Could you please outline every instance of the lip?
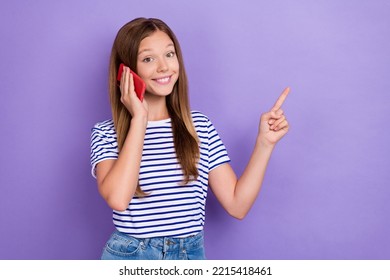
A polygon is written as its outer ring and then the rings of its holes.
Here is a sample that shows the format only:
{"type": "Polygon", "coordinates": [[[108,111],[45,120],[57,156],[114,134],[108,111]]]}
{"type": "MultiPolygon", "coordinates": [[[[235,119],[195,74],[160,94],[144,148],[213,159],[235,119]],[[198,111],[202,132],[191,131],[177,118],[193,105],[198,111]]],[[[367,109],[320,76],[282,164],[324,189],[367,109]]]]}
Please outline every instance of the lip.
{"type": "Polygon", "coordinates": [[[168,75],[170,76],[165,76],[153,79],[151,79],[160,85],[166,85],[170,83],[172,76],[173,75],[168,75]]]}

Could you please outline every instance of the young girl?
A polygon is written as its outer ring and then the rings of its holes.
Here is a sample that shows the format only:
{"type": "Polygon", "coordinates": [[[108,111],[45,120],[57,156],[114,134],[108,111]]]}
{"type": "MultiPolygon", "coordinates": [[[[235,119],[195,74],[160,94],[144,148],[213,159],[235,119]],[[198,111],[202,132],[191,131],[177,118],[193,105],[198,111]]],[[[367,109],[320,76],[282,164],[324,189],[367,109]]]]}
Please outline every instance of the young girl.
{"type": "Polygon", "coordinates": [[[226,149],[212,123],[206,116],[199,112],[190,110],[188,98],[187,79],[180,47],[175,35],[165,23],[157,19],[138,18],[123,26],[119,31],[114,42],[110,59],[109,84],[110,99],[113,119],[98,123],[92,128],[91,145],[91,155],[92,173],[96,178],[99,192],[113,210],[113,221],[116,229],[103,250],[102,259],[205,259],[203,243],[203,231],[206,199],[209,186],[225,210],[233,217],[240,219],[245,217],[259,193],[270,156],[275,145],[287,132],[289,127],[281,107],[289,91],[287,87],[270,111],[261,116],[258,135],[254,151],[242,176],[238,180],[231,167],[226,149]],[[146,91],[143,101],[138,98],[134,90],[133,78],[130,69],[136,72],[146,84],[146,91]],[[119,85],[116,79],[120,63],[126,64],[119,85]]]}

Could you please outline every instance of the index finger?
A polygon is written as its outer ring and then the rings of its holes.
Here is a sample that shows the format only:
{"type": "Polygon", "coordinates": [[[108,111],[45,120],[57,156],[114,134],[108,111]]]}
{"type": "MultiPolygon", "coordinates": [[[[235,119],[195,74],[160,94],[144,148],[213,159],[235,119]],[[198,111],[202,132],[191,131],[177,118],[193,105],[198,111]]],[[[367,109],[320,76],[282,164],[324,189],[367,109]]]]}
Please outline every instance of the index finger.
{"type": "Polygon", "coordinates": [[[290,89],[288,86],[282,93],[279,97],[278,99],[271,110],[272,111],[276,111],[280,109],[286,98],[290,90],[290,89]]]}

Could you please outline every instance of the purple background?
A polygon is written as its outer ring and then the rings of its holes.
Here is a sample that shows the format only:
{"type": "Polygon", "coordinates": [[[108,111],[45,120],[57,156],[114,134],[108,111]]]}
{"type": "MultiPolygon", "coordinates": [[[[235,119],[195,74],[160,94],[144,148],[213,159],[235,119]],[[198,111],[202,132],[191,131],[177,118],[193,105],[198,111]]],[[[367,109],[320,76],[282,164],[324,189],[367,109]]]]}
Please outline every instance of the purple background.
{"type": "Polygon", "coordinates": [[[1,1],[0,8],[1,51],[0,56],[0,128],[0,188],[0,259],[97,259],[113,228],[110,210],[98,193],[95,180],[90,175],[89,151],[90,129],[97,122],[110,117],[107,89],[107,70],[109,53],[117,30],[127,21],[140,16],[161,18],[169,24],[181,42],[190,83],[191,105],[209,116],[218,130],[229,151],[233,167],[239,176],[243,170],[252,150],[261,113],[269,109],[286,86],[291,86],[291,93],[283,106],[291,126],[291,131],[278,145],[271,159],[261,193],[246,219],[238,221],[227,215],[210,192],[207,208],[206,231],[206,252],[209,259],[390,259],[389,121],[390,55],[390,4],[388,0],[252,1],[144,1],[75,1],[19,1],[1,1]]]}

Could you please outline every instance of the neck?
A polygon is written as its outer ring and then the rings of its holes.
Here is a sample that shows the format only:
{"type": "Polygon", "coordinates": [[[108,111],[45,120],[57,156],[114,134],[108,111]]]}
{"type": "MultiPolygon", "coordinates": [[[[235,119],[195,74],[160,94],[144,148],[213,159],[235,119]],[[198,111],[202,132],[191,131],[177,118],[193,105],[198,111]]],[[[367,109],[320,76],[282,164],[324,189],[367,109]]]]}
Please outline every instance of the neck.
{"type": "Polygon", "coordinates": [[[157,121],[167,119],[169,118],[169,115],[168,110],[166,104],[166,100],[165,96],[145,95],[144,99],[145,98],[148,104],[148,121],[157,121]]]}

